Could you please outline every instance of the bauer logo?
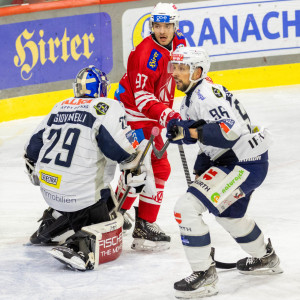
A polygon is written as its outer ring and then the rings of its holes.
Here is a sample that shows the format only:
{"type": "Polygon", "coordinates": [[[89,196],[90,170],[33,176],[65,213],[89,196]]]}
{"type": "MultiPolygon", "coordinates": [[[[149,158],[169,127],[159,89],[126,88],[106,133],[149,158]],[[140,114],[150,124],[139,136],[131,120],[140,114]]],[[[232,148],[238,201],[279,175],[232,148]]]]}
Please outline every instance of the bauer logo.
{"type": "Polygon", "coordinates": [[[40,181],[49,186],[59,189],[62,176],[57,174],[52,173],[42,170],[40,170],[40,178],[39,176],[40,181]]]}
{"type": "Polygon", "coordinates": [[[162,56],[162,54],[156,50],[154,49],[153,49],[150,55],[147,66],[148,68],[154,71],[156,70],[158,66],[158,62],[162,56]]]}
{"type": "Polygon", "coordinates": [[[73,79],[76,75],[83,65],[101,65],[101,70],[108,74],[111,71],[113,63],[112,52],[112,43],[111,20],[109,14],[100,12],[100,13],[45,19],[12,24],[0,25],[0,40],[4,41],[1,45],[1,50],[0,60],[1,66],[5,71],[0,73],[0,89],[5,89],[28,85],[45,83],[64,80],[73,79]]]}

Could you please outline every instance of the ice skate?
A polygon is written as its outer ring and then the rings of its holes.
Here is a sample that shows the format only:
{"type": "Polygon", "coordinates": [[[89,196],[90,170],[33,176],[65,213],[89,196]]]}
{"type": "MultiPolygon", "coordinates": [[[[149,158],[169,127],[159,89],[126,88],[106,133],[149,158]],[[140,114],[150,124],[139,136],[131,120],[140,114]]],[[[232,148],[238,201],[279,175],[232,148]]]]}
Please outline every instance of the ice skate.
{"type": "Polygon", "coordinates": [[[276,274],[283,273],[283,271],[280,267],[280,261],[273,248],[271,242],[270,238],[268,241],[267,247],[267,254],[261,258],[249,257],[242,259],[237,262],[237,269],[238,269],[240,273],[244,274],[257,275],[271,275],[276,274]]]}
{"type": "Polygon", "coordinates": [[[170,242],[171,238],[162,231],[159,226],[155,223],[150,223],[138,217],[138,209],[139,208],[135,207],[136,212],[136,216],[135,227],[132,236],[134,240],[131,246],[132,249],[140,251],[161,251],[166,250],[170,248],[170,242]]]}
{"type": "Polygon", "coordinates": [[[94,269],[94,261],[92,256],[91,258],[88,254],[84,254],[82,251],[77,252],[70,248],[63,246],[58,246],[51,249],[53,250],[48,251],[53,257],[70,268],[74,270],[78,270],[83,271],[90,270],[94,269]]]}
{"type": "Polygon", "coordinates": [[[175,292],[175,297],[179,299],[190,299],[206,297],[215,295],[218,293],[218,289],[216,288],[216,284],[218,280],[217,271],[216,273],[215,263],[213,263],[208,270],[204,271],[193,272],[191,275],[181,280],[182,281],[175,282],[174,286],[175,292]]]}
{"type": "Polygon", "coordinates": [[[49,207],[49,208],[45,210],[42,217],[38,221],[42,221],[37,231],[32,234],[30,238],[30,242],[35,245],[38,244],[50,245],[57,244],[61,241],[63,242],[68,237],[74,233],[69,227],[68,221],[66,217],[60,214],[60,213],[49,207]]]}

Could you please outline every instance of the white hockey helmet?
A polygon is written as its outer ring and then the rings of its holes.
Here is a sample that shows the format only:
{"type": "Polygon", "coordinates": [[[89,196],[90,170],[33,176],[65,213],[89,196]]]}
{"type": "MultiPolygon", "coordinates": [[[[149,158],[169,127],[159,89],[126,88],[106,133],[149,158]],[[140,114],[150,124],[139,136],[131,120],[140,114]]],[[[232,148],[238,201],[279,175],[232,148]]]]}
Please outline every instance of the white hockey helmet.
{"type": "Polygon", "coordinates": [[[179,47],[172,53],[171,60],[168,64],[168,72],[173,74],[173,64],[184,64],[190,67],[190,78],[191,83],[189,87],[185,92],[187,92],[192,86],[195,83],[206,77],[208,72],[210,68],[210,60],[208,55],[205,49],[201,47],[179,47]],[[200,68],[202,69],[202,73],[200,78],[196,80],[191,79],[196,68],[200,68]]]}
{"type": "Polygon", "coordinates": [[[154,22],[163,23],[172,23],[174,24],[174,28],[175,32],[178,29],[179,25],[179,13],[177,7],[172,3],[163,3],[159,2],[152,10],[149,23],[150,31],[152,31],[153,24],[154,22]]]}

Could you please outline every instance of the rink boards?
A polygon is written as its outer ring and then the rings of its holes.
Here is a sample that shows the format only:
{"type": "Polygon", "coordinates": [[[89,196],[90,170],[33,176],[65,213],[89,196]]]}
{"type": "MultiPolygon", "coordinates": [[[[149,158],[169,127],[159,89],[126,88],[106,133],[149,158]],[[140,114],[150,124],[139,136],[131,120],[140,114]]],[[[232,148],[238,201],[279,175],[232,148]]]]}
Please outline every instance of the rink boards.
{"type": "MultiPolygon", "coordinates": [[[[289,85],[299,84],[300,63],[291,64],[270,66],[248,68],[210,72],[208,73],[215,83],[219,83],[221,84],[231,91],[236,90],[267,87],[289,85]]],[[[39,116],[46,115],[52,108],[54,104],[66,98],[73,96],[73,90],[71,89],[58,91],[38,94],[0,100],[0,109],[1,113],[0,118],[0,122],[26,118],[33,116],[39,116]]],[[[117,87],[118,83],[112,83],[108,98],[112,98],[117,87]]],[[[175,97],[183,96],[182,92],[176,90],[175,97]]]]}

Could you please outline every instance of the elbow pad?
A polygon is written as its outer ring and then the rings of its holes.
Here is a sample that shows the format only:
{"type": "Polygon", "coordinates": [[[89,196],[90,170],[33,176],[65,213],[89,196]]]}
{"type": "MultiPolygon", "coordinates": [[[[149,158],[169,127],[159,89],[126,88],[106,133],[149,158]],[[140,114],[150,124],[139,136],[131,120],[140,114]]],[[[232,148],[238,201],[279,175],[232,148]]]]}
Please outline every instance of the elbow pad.
{"type": "Polygon", "coordinates": [[[232,148],[239,138],[239,135],[233,133],[229,136],[228,134],[224,133],[223,134],[223,130],[222,126],[223,122],[213,123],[205,124],[197,128],[198,135],[198,139],[202,144],[206,145],[225,149],[226,148],[232,148]]]}

